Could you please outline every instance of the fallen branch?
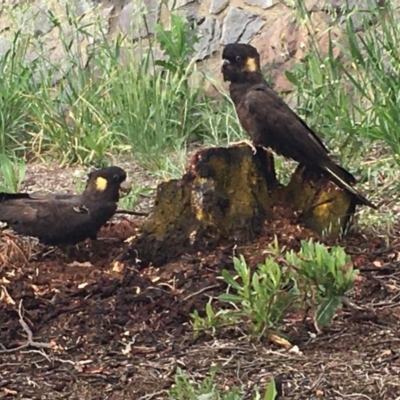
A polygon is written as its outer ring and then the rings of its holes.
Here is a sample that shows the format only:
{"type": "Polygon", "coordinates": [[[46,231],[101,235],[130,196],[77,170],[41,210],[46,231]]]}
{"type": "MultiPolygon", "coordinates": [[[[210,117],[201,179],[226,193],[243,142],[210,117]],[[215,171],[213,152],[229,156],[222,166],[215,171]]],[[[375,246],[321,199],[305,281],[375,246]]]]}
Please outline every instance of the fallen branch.
{"type": "Polygon", "coordinates": [[[206,291],[216,288],[217,288],[221,285],[220,284],[217,284],[213,285],[205,287],[198,291],[190,294],[183,299],[183,301],[186,301],[193,297],[194,297],[205,292],[206,291]]]}
{"type": "Polygon", "coordinates": [[[139,212],[131,210],[128,210],[120,209],[116,211],[115,214],[125,214],[139,216],[147,216],[151,213],[149,212],[139,212]]]}
{"type": "Polygon", "coordinates": [[[33,334],[27,324],[24,320],[22,314],[22,299],[19,304],[18,313],[20,318],[19,321],[24,331],[27,333],[28,339],[24,344],[15,348],[10,349],[6,349],[3,345],[3,350],[0,350],[0,353],[9,353],[21,350],[30,346],[32,347],[41,348],[52,349],[52,344],[48,343],[37,342],[33,340],[33,334]]]}

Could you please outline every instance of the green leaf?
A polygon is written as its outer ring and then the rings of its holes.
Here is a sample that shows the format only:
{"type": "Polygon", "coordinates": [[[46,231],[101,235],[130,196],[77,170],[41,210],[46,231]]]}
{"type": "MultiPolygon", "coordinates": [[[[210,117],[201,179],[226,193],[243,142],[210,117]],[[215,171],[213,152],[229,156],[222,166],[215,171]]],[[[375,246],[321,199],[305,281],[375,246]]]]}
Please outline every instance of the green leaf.
{"type": "Polygon", "coordinates": [[[256,273],[254,273],[252,277],[252,286],[255,292],[258,293],[260,292],[260,278],[258,274],[256,273]]]}
{"type": "Polygon", "coordinates": [[[25,175],[26,169],[26,165],[24,161],[16,158],[12,160],[5,154],[0,154],[0,168],[3,185],[4,190],[10,192],[17,192],[22,181],[25,175]]]}
{"type": "Polygon", "coordinates": [[[211,320],[215,318],[215,313],[210,302],[209,301],[206,305],[206,311],[207,317],[211,320]]]}
{"type": "Polygon", "coordinates": [[[163,68],[172,72],[176,72],[177,70],[177,68],[175,64],[171,62],[164,60],[156,60],[155,63],[155,65],[163,67],[163,68]]]}
{"type": "Polygon", "coordinates": [[[299,82],[296,75],[293,72],[289,71],[285,71],[285,75],[286,77],[289,81],[290,82],[297,86],[299,85],[299,82]]]}
{"type": "Polygon", "coordinates": [[[240,303],[244,300],[242,296],[240,296],[233,294],[226,293],[219,295],[218,298],[220,301],[225,302],[240,303]]]}
{"type": "Polygon", "coordinates": [[[338,296],[333,296],[323,300],[319,306],[316,313],[316,321],[318,326],[321,327],[328,325],[334,316],[337,308],[341,307],[342,303],[342,298],[338,296]]]}
{"type": "Polygon", "coordinates": [[[224,269],[221,273],[223,278],[228,285],[237,290],[242,290],[242,286],[237,282],[235,280],[232,276],[229,271],[224,269]]]}
{"type": "Polygon", "coordinates": [[[268,385],[266,393],[264,397],[264,400],[275,400],[277,396],[275,381],[273,380],[272,379],[268,385]]]}

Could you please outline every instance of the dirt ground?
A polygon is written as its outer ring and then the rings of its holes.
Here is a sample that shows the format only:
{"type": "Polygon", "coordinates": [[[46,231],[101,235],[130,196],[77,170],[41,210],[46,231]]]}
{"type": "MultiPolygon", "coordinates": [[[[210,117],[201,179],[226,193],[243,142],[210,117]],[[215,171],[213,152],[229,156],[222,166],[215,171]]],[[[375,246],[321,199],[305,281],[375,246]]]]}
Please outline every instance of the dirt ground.
{"type": "MultiPolygon", "coordinates": [[[[125,240],[136,235],[142,220],[120,218],[102,229],[98,241],[82,243],[68,256],[60,250],[51,251],[6,234],[0,238],[1,254],[9,259],[0,269],[0,398],[31,399],[133,399],[138,400],[167,399],[177,368],[181,368],[195,379],[203,379],[213,365],[221,367],[216,376],[222,387],[245,385],[249,392],[242,398],[250,399],[254,385],[260,386],[262,393],[272,377],[282,381],[283,399],[397,399],[400,395],[400,273],[397,269],[400,263],[400,226],[396,228],[393,237],[385,240],[372,234],[353,232],[342,243],[361,272],[350,298],[356,307],[344,306],[330,326],[317,335],[310,321],[303,322],[302,317],[286,319],[283,330],[286,336],[299,351],[290,351],[266,339],[251,340],[237,327],[226,328],[213,337],[207,332],[194,337],[189,314],[194,310],[203,310],[209,299],[218,296],[226,287],[220,278],[222,268],[233,270],[232,255],[242,253],[252,267],[263,261],[267,245],[272,239],[270,226],[258,241],[244,246],[224,245],[209,253],[185,254],[175,261],[160,268],[142,267],[137,259],[123,257],[130,245],[125,240]]],[[[281,244],[296,249],[303,234],[298,226],[280,228],[277,221],[274,232],[282,232],[278,238],[281,244]]]]}

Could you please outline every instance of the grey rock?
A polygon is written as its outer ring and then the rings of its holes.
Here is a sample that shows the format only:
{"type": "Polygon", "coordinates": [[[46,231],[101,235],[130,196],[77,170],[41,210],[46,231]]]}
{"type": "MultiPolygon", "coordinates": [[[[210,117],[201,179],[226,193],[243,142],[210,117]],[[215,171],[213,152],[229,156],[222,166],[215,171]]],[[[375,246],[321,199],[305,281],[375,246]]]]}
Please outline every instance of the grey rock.
{"type": "Polygon", "coordinates": [[[122,32],[126,34],[129,33],[132,27],[132,20],[133,14],[136,9],[133,3],[130,3],[124,7],[121,11],[119,17],[119,22],[122,32]]]}
{"type": "MultiPolygon", "coordinates": [[[[37,0],[33,1],[43,12],[45,16],[48,21],[44,19],[40,22],[53,25],[51,21],[49,11],[51,11],[59,20],[63,20],[67,17],[76,17],[80,17],[97,6],[97,2],[92,0],[60,0],[56,2],[47,0],[37,0]],[[64,13],[64,15],[60,15],[58,8],[60,6],[64,13]]],[[[78,22],[78,18],[74,19],[78,22]]],[[[38,26],[37,29],[41,29],[38,26]]],[[[42,26],[42,31],[44,30],[42,26]]]]}
{"type": "Polygon", "coordinates": [[[38,36],[44,35],[52,29],[53,25],[48,15],[48,6],[45,4],[32,4],[29,8],[25,9],[22,8],[18,9],[16,7],[14,15],[15,21],[18,27],[22,33],[38,36]]]}
{"type": "Polygon", "coordinates": [[[170,10],[175,9],[177,9],[189,5],[187,4],[195,3],[195,0],[168,0],[168,7],[170,10]]]}
{"type": "Polygon", "coordinates": [[[353,24],[355,32],[363,31],[366,27],[368,30],[370,25],[375,25],[377,22],[376,16],[370,12],[364,12],[367,11],[371,11],[376,10],[379,6],[376,1],[366,0],[365,1],[359,0],[349,0],[344,4],[339,1],[335,0],[331,0],[326,2],[336,10],[337,14],[339,17],[339,25],[344,29],[346,29],[347,18],[350,18],[353,24]]]}
{"type": "Polygon", "coordinates": [[[244,0],[244,2],[252,6],[260,7],[264,9],[266,9],[272,6],[273,6],[274,2],[273,0],[244,0]]]}
{"type": "Polygon", "coordinates": [[[257,16],[256,18],[249,22],[239,41],[243,43],[248,43],[253,37],[256,34],[260,31],[265,22],[264,20],[257,16]]]}
{"type": "Polygon", "coordinates": [[[229,43],[238,42],[248,42],[259,30],[264,23],[264,22],[259,16],[250,13],[240,8],[230,8],[224,20],[223,25],[222,31],[221,44],[225,45],[229,43]]]}
{"type": "Polygon", "coordinates": [[[345,1],[339,0],[327,0],[325,4],[329,4],[333,7],[338,9],[339,8],[348,9],[346,10],[352,9],[356,7],[360,10],[369,10],[373,9],[377,7],[377,2],[374,0],[349,0],[345,1]]]}
{"type": "Polygon", "coordinates": [[[312,12],[324,11],[326,13],[324,19],[328,23],[338,23],[343,28],[345,28],[347,18],[351,18],[354,28],[356,32],[364,30],[365,26],[376,24],[376,19],[373,13],[365,11],[372,11],[380,7],[381,2],[383,5],[386,0],[348,0],[344,1],[340,0],[305,0],[305,5],[306,9],[312,12]]]}
{"type": "Polygon", "coordinates": [[[225,45],[226,44],[238,41],[245,29],[247,25],[251,20],[252,16],[251,14],[241,9],[237,8],[230,8],[223,22],[223,27],[222,31],[221,44],[225,45]]]}
{"type": "Polygon", "coordinates": [[[157,0],[145,0],[141,1],[132,1],[123,7],[119,16],[119,24],[122,32],[126,34],[133,39],[137,39],[140,37],[146,37],[150,34],[153,34],[155,25],[158,22],[160,10],[160,2],[157,0]],[[143,22],[145,17],[146,23],[143,22]]]}
{"type": "Polygon", "coordinates": [[[75,1],[75,7],[74,9],[75,15],[80,16],[84,14],[90,9],[93,7],[93,3],[90,2],[85,0],[79,0],[75,1]]]}
{"type": "Polygon", "coordinates": [[[228,4],[229,2],[229,0],[211,0],[210,5],[209,12],[213,14],[217,14],[224,10],[228,4]]]}
{"type": "Polygon", "coordinates": [[[3,57],[11,47],[11,45],[9,41],[6,37],[2,36],[0,36],[0,57],[3,57]]]}
{"type": "Polygon", "coordinates": [[[114,6],[111,6],[107,7],[99,7],[98,10],[98,17],[100,29],[94,29],[93,36],[95,42],[98,38],[101,42],[104,38],[104,35],[108,35],[106,34],[110,32],[110,23],[112,19],[114,8],[114,6]]]}
{"type": "MultiPolygon", "coordinates": [[[[343,10],[351,10],[356,7],[359,10],[363,10],[363,11],[375,9],[377,6],[377,0],[345,0],[347,1],[339,0],[305,0],[305,7],[310,11],[315,11],[328,10],[332,8],[338,11],[343,10]]],[[[380,1],[384,3],[384,0],[380,1]]]]}
{"type": "Polygon", "coordinates": [[[115,6],[119,9],[120,9],[124,6],[129,3],[129,0],[93,0],[94,3],[103,5],[103,6],[107,7],[111,6],[115,6]]]}
{"type": "Polygon", "coordinates": [[[205,19],[204,15],[202,15],[199,11],[198,7],[195,5],[190,5],[188,6],[180,9],[175,12],[178,14],[186,17],[187,21],[191,23],[195,22],[198,25],[202,23],[205,19]]]}
{"type": "Polygon", "coordinates": [[[202,60],[213,53],[218,50],[219,46],[219,41],[221,34],[221,30],[220,25],[217,19],[212,17],[207,17],[203,23],[198,27],[198,34],[199,42],[195,45],[195,49],[197,53],[197,60],[202,60]]]}
{"type": "Polygon", "coordinates": [[[35,16],[34,19],[34,26],[35,36],[40,35],[44,35],[54,28],[54,26],[48,14],[48,10],[47,6],[44,5],[39,8],[37,8],[33,12],[35,16]]]}

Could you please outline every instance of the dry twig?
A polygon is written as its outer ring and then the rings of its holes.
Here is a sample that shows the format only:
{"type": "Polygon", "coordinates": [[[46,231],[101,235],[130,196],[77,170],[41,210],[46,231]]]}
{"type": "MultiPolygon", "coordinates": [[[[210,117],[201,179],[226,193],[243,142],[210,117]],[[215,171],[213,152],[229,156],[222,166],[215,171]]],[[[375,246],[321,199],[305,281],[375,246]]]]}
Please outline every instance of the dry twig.
{"type": "Polygon", "coordinates": [[[4,348],[2,345],[3,349],[4,350],[0,350],[0,353],[9,353],[21,350],[30,346],[32,347],[41,348],[51,349],[52,347],[50,343],[37,342],[33,340],[33,334],[27,324],[24,320],[22,314],[22,299],[19,304],[18,311],[19,317],[20,317],[19,321],[22,327],[27,334],[28,338],[28,340],[22,345],[15,348],[9,349],[4,348]]]}

